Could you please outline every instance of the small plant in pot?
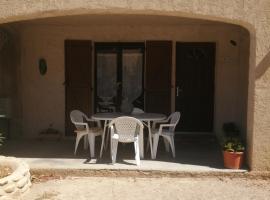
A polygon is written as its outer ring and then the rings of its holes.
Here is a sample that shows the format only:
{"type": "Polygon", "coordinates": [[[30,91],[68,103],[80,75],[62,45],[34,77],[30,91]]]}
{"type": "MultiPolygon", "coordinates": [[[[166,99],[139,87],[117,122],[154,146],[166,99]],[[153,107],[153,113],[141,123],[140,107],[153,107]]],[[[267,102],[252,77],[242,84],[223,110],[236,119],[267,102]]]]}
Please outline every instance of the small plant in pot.
{"type": "Polygon", "coordinates": [[[230,123],[224,123],[223,126],[223,130],[225,134],[223,145],[223,151],[224,165],[226,168],[235,169],[239,169],[242,167],[244,156],[244,151],[245,149],[243,141],[241,139],[240,135],[240,131],[236,124],[232,122],[228,122],[230,123]]]}

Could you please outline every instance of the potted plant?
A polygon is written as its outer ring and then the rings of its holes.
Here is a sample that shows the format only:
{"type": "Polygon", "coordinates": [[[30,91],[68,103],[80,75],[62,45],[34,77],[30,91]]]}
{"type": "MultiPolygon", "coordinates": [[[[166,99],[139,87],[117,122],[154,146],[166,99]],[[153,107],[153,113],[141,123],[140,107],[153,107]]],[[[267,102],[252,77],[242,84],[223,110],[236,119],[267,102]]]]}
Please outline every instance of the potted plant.
{"type": "Polygon", "coordinates": [[[232,122],[228,122],[230,123],[224,123],[223,126],[223,130],[225,134],[223,145],[223,150],[224,166],[227,168],[234,169],[238,169],[242,167],[244,156],[244,151],[245,149],[243,141],[241,139],[240,135],[240,131],[236,124],[232,122]]]}

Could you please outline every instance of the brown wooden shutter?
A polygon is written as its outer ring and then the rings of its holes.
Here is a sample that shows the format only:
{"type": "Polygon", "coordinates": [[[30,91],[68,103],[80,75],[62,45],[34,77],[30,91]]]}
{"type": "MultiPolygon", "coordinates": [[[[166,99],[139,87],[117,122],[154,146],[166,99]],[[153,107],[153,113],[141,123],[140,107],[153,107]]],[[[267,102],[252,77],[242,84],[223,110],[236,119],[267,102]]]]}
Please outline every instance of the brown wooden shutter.
{"type": "Polygon", "coordinates": [[[172,41],[146,41],[146,66],[145,89],[145,102],[146,100],[145,106],[147,112],[154,112],[168,114],[171,112],[171,80],[172,58],[172,41]]]}
{"type": "Polygon", "coordinates": [[[65,74],[66,82],[65,80],[66,104],[66,135],[73,135],[74,126],[70,120],[70,112],[75,109],[79,110],[83,112],[89,116],[92,114],[92,106],[91,87],[92,89],[91,82],[92,72],[91,68],[92,62],[92,49],[91,41],[73,40],[65,40],[65,74]]]}

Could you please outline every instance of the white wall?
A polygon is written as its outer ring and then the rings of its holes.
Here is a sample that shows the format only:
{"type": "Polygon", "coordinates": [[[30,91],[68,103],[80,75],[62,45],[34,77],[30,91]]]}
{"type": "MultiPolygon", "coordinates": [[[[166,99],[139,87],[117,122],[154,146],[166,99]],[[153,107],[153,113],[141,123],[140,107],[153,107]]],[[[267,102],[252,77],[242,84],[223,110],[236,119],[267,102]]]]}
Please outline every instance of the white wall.
{"type": "MultiPolygon", "coordinates": [[[[20,85],[22,93],[23,131],[25,137],[36,137],[39,132],[43,129],[48,128],[49,124],[53,123],[55,128],[64,132],[65,114],[64,71],[64,39],[83,39],[106,42],[109,41],[126,41],[130,42],[152,40],[193,41],[191,42],[199,41],[216,42],[217,46],[216,52],[215,103],[215,116],[214,127],[216,133],[219,134],[221,129],[222,123],[228,121],[234,121],[245,128],[246,109],[243,109],[246,99],[243,92],[247,88],[246,77],[248,67],[248,63],[243,61],[249,57],[242,56],[242,60],[240,59],[242,52],[240,48],[246,48],[247,45],[239,45],[243,42],[241,29],[236,26],[231,26],[222,24],[218,25],[161,25],[148,26],[138,25],[109,25],[69,26],[37,24],[25,24],[19,26],[21,41],[21,81],[20,85]],[[45,76],[39,75],[38,62],[39,58],[44,58],[47,60],[48,70],[45,76]],[[231,39],[236,41],[238,45],[234,46],[229,43],[231,39]]],[[[175,58],[173,57],[173,65],[175,65],[175,58]]]]}

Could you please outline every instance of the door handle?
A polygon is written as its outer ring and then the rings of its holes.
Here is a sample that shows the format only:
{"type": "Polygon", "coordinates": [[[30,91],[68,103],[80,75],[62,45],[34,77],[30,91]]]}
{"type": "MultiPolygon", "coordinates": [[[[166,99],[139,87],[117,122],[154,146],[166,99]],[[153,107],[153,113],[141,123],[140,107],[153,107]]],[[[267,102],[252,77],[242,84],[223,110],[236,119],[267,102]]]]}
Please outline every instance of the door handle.
{"type": "Polygon", "coordinates": [[[176,96],[179,97],[179,92],[180,92],[184,91],[178,86],[176,88],[176,96]]]}

